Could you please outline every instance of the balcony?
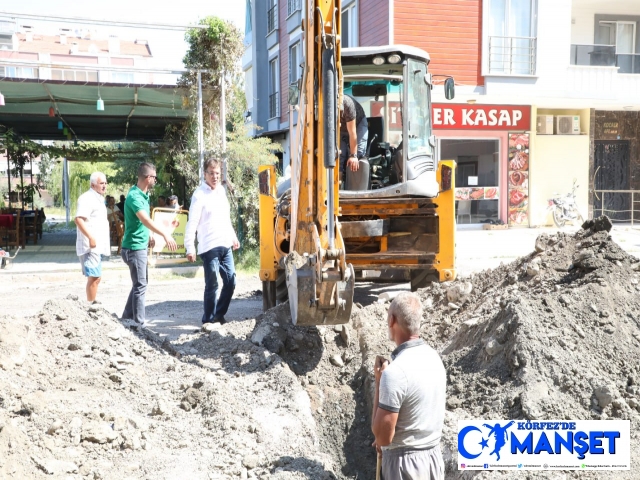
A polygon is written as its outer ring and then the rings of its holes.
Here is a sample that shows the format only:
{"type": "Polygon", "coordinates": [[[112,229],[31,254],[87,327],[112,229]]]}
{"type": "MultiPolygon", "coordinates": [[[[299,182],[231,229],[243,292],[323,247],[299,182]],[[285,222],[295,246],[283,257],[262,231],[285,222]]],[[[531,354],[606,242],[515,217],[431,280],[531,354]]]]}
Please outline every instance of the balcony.
{"type": "Polygon", "coordinates": [[[279,94],[280,93],[276,92],[274,93],[269,95],[269,119],[271,119],[279,117],[279,94]]]}
{"type": "Polygon", "coordinates": [[[516,76],[521,75],[525,76],[535,75],[536,69],[536,37],[517,37],[489,36],[489,75],[512,75],[516,76]]]}
{"type": "Polygon", "coordinates": [[[594,66],[617,67],[618,73],[625,74],[640,74],[640,54],[616,54],[616,45],[581,45],[571,44],[571,65],[586,66],[594,66]]]}

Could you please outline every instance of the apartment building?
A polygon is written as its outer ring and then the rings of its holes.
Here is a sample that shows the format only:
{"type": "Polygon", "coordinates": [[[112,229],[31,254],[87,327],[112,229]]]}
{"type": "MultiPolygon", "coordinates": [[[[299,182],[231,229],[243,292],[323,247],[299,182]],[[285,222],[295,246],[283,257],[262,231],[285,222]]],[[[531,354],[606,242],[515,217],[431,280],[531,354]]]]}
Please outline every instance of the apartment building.
{"type": "MultiPolygon", "coordinates": [[[[640,189],[640,66],[638,28],[640,20],[640,3],[633,0],[354,0],[342,2],[344,44],[351,46],[409,44],[426,50],[431,56],[430,71],[436,75],[453,75],[456,80],[456,98],[448,103],[437,84],[432,93],[434,132],[438,139],[438,157],[457,160],[458,216],[459,223],[505,222],[513,226],[534,226],[552,224],[547,199],[570,192],[575,179],[578,204],[583,215],[604,212],[619,220],[628,220],[633,205],[631,193],[619,192],[640,189]]],[[[267,0],[253,3],[248,11],[252,25],[243,62],[251,122],[259,127],[253,134],[269,136],[284,146],[283,165],[289,164],[288,139],[289,111],[287,102],[288,86],[299,77],[301,2],[294,0],[267,0]]]]}
{"type": "Polygon", "coordinates": [[[68,28],[64,26],[40,30],[28,25],[19,24],[13,21],[0,21],[0,78],[14,78],[48,80],[66,82],[131,84],[154,84],[153,74],[102,70],[101,67],[111,66],[128,67],[146,67],[152,55],[147,40],[125,40],[113,35],[99,34],[89,29],[68,28]],[[55,67],[62,64],[77,64],[79,69],[55,67]],[[95,70],[90,69],[91,66],[95,66],[95,70]]]}

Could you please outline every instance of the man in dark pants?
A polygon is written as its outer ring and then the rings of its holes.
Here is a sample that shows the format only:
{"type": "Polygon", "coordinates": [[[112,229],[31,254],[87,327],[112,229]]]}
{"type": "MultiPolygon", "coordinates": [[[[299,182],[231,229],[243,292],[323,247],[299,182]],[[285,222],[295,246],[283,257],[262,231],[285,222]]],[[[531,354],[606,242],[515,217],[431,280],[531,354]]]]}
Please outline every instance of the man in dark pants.
{"type": "Polygon", "coordinates": [[[147,248],[155,246],[155,239],[148,234],[150,230],[163,237],[169,250],[175,252],[177,245],[171,235],[161,230],[150,217],[149,191],[155,184],[157,179],[155,166],[149,163],[142,163],[138,169],[138,181],[129,191],[125,203],[124,215],[125,219],[125,228],[122,242],[121,255],[125,263],[129,266],[133,286],[130,292],[121,319],[132,319],[141,326],[145,326],[145,297],[147,285],[147,248]]]}
{"type": "Polygon", "coordinates": [[[197,232],[198,244],[198,251],[203,261],[205,275],[204,312],[201,323],[215,322],[226,323],[225,317],[236,285],[236,277],[232,250],[239,249],[239,243],[230,219],[230,208],[225,189],[221,181],[221,173],[222,161],[210,157],[203,164],[205,180],[193,194],[189,211],[189,218],[185,233],[185,244],[188,260],[194,262],[196,257],[195,248],[195,238],[197,232]],[[217,276],[219,272],[223,283],[219,299],[216,298],[218,283],[217,276]]]}
{"type": "Polygon", "coordinates": [[[366,114],[363,108],[352,96],[344,94],[343,97],[343,104],[340,113],[340,171],[344,176],[347,168],[354,172],[358,170],[359,166],[359,158],[365,157],[368,137],[368,126],[366,114]]]}

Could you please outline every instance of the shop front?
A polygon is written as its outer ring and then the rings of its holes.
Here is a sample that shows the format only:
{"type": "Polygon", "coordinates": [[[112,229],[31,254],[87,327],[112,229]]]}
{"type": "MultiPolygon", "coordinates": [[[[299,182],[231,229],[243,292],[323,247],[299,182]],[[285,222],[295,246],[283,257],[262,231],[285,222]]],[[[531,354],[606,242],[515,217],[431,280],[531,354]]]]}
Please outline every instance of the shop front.
{"type": "Polygon", "coordinates": [[[529,226],[529,137],[531,125],[531,106],[521,106],[459,104],[433,104],[433,129],[437,137],[438,159],[452,159],[457,162],[456,183],[456,216],[458,224],[508,224],[512,226],[529,226]]]}

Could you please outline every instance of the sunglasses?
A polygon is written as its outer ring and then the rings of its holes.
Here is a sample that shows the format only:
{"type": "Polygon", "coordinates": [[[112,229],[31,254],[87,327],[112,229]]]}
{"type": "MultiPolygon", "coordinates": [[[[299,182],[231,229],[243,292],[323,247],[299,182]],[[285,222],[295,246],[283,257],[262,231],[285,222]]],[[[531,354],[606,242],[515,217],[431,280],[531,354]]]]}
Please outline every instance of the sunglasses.
{"type": "Polygon", "coordinates": [[[150,178],[157,179],[157,176],[155,175],[147,175],[147,178],[150,178]]]}

